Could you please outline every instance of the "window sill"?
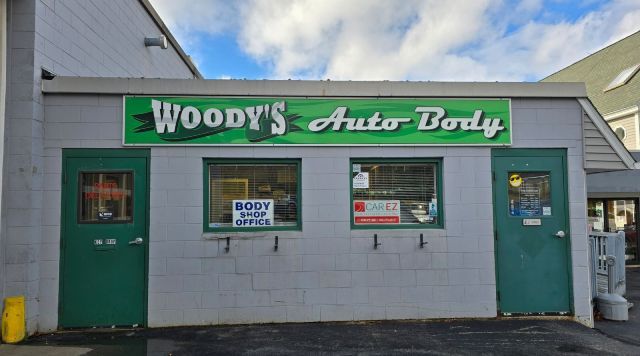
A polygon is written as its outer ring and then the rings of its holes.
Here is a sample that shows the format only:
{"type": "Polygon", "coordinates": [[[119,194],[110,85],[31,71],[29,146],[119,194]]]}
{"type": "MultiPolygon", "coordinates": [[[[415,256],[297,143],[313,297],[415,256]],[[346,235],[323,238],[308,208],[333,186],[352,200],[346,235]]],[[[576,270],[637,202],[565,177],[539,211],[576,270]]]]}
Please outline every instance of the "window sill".
{"type": "Polygon", "coordinates": [[[279,231],[276,230],[272,231],[243,231],[221,232],[203,232],[201,237],[205,240],[215,240],[224,239],[229,236],[234,239],[266,239],[273,238],[277,236],[284,239],[289,239],[302,237],[302,231],[279,231]]]}
{"type": "Polygon", "coordinates": [[[422,233],[424,237],[446,237],[447,235],[446,229],[442,228],[430,228],[426,229],[412,228],[397,228],[393,229],[383,228],[371,228],[369,229],[352,229],[350,235],[353,238],[371,238],[374,234],[378,234],[380,238],[381,236],[394,237],[417,237],[422,233]]]}

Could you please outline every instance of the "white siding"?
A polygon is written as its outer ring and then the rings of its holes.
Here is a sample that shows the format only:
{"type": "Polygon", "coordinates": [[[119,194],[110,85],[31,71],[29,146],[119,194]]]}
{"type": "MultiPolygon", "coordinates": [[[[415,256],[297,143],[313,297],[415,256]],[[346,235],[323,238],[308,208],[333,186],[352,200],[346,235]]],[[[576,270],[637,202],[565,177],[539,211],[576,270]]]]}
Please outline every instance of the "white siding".
{"type": "Polygon", "coordinates": [[[585,169],[604,170],[609,170],[628,169],[624,163],[606,140],[602,134],[593,123],[590,117],[585,113],[583,113],[583,129],[584,137],[585,159],[585,169]]]}

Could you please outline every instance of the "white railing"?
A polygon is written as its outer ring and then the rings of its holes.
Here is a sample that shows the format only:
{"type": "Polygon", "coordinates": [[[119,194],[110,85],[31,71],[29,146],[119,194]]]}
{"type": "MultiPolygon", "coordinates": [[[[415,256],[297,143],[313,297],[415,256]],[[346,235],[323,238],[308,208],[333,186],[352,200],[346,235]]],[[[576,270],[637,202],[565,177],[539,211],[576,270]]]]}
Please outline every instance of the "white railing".
{"type": "Polygon", "coordinates": [[[607,254],[615,256],[615,280],[613,285],[615,288],[614,293],[622,296],[626,294],[625,255],[625,233],[621,231],[616,233],[593,232],[589,233],[590,255],[590,267],[592,286],[591,290],[593,298],[602,293],[607,293],[608,287],[608,268],[606,258],[607,254]]]}

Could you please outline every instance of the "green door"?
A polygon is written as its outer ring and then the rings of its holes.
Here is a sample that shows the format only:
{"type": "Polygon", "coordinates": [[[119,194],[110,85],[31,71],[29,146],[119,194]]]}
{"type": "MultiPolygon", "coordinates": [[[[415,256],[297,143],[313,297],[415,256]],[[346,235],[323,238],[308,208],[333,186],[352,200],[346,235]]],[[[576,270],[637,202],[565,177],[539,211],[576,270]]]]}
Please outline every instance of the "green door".
{"type": "Polygon", "coordinates": [[[61,253],[60,327],[125,326],[144,325],[146,317],[148,178],[149,150],[63,150],[63,159],[61,253]]]}
{"type": "Polygon", "coordinates": [[[542,150],[510,149],[495,149],[492,151],[494,204],[498,300],[499,312],[504,315],[519,314],[563,314],[571,312],[570,236],[569,234],[566,171],[566,151],[557,149],[542,150]]]}

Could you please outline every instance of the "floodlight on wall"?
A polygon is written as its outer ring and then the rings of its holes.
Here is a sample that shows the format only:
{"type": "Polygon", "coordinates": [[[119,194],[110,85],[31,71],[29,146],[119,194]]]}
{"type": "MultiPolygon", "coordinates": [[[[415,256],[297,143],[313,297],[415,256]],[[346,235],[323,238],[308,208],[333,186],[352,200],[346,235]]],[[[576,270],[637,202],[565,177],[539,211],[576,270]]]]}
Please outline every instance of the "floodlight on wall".
{"type": "Polygon", "coordinates": [[[46,80],[51,80],[55,78],[56,76],[57,75],[53,72],[43,67],[41,67],[41,79],[46,80]]]}
{"type": "Polygon", "coordinates": [[[148,47],[152,47],[157,46],[163,48],[161,49],[166,49],[168,48],[168,44],[167,39],[165,35],[161,35],[158,37],[145,37],[144,42],[145,46],[148,47]]]}

